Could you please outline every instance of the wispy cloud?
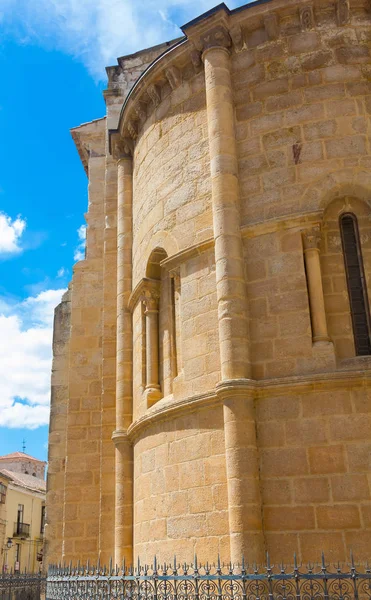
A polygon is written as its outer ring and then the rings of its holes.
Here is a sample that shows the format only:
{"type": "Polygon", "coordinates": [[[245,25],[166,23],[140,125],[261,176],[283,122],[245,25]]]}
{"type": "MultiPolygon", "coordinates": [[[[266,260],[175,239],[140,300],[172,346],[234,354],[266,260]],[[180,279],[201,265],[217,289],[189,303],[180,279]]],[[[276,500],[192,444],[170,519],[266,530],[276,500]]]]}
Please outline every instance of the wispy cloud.
{"type": "Polygon", "coordinates": [[[13,254],[19,253],[22,249],[20,243],[22,235],[26,227],[26,221],[19,216],[13,220],[10,216],[0,212],[0,257],[3,258],[13,254]]]}
{"type": "Polygon", "coordinates": [[[79,241],[78,245],[75,249],[74,254],[74,260],[76,261],[80,261],[85,259],[86,234],[86,225],[82,225],[78,228],[77,232],[79,241]]]}
{"type": "Polygon", "coordinates": [[[65,267],[61,267],[57,272],[57,278],[63,278],[67,276],[69,271],[65,267]]]}
{"type": "MultiPolygon", "coordinates": [[[[145,0],[141,2],[130,0],[31,0],[0,0],[0,21],[5,32],[16,34],[21,43],[35,42],[46,47],[59,49],[79,59],[95,78],[105,79],[104,66],[115,64],[118,57],[173,38],[181,34],[178,26],[197,16],[217,4],[216,0],[145,0]]],[[[238,0],[231,0],[228,4],[230,8],[243,3],[238,0]]]]}
{"type": "Polygon", "coordinates": [[[0,346],[0,373],[1,385],[0,408],[0,426],[13,427],[26,427],[32,429],[48,423],[49,415],[50,385],[52,328],[54,308],[58,303],[65,290],[59,289],[45,291],[36,296],[30,297],[19,303],[11,303],[8,298],[0,298],[0,339],[5,340],[0,346]]]}

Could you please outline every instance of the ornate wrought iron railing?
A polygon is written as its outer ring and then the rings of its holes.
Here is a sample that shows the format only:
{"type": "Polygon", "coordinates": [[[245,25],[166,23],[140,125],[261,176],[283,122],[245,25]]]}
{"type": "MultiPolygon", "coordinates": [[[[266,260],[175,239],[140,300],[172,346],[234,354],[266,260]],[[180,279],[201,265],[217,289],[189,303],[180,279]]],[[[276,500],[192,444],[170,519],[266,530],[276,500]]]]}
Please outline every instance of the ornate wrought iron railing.
{"type": "Polygon", "coordinates": [[[55,566],[48,570],[46,600],[248,600],[371,600],[371,568],[367,566],[361,569],[352,560],[348,566],[328,565],[322,555],[322,562],[318,565],[310,564],[305,567],[299,566],[295,559],[293,567],[287,568],[282,565],[275,566],[271,565],[268,557],[266,567],[260,569],[255,566],[248,566],[242,561],[240,565],[208,564],[202,566],[197,563],[197,559],[190,565],[169,564],[159,565],[155,559],[152,565],[142,565],[138,562],[136,568],[114,567],[89,566],[55,566]]]}
{"type": "Polygon", "coordinates": [[[39,573],[0,573],[0,600],[39,600],[45,593],[46,577],[39,573]]]}

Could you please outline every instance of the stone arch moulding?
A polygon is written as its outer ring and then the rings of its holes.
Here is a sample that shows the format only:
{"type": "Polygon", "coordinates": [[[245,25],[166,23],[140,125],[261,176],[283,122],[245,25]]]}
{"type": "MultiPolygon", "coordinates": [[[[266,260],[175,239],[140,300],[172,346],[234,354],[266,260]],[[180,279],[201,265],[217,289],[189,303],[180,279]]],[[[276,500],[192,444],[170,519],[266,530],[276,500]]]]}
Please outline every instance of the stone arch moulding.
{"type": "MultiPolygon", "coordinates": [[[[157,249],[162,249],[166,254],[168,259],[169,258],[178,253],[179,249],[178,243],[174,237],[170,233],[163,231],[159,231],[151,237],[151,241],[150,242],[143,252],[143,259],[142,263],[143,267],[143,270],[147,268],[148,263],[153,252],[157,249]]],[[[143,277],[148,276],[143,273],[142,275],[143,277]]]]}
{"type": "Polygon", "coordinates": [[[310,207],[310,210],[320,210],[325,211],[332,201],[346,196],[356,198],[365,201],[371,208],[371,173],[365,170],[351,169],[343,169],[345,170],[331,173],[318,180],[312,185],[308,187],[303,199],[303,206],[310,207]]]}

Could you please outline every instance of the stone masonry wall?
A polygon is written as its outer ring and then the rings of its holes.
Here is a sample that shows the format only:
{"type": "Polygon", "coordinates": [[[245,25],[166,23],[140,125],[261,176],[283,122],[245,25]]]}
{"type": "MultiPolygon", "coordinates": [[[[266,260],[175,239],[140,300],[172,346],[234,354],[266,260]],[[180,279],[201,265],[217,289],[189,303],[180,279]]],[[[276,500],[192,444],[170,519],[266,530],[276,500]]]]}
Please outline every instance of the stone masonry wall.
{"type": "MultiPolygon", "coordinates": [[[[309,9],[300,1],[271,0],[224,16],[218,21],[232,32],[226,43],[231,56],[219,73],[210,60],[208,72],[222,80],[231,65],[239,186],[239,205],[247,294],[251,379],[221,380],[219,326],[224,307],[217,299],[214,230],[227,224],[212,214],[214,195],[224,187],[211,186],[208,132],[222,131],[222,113],[206,106],[205,75],[195,43],[188,65],[184,45],[173,74],[161,74],[145,105],[136,105],[126,146],[133,149],[133,279],[132,283],[133,345],[133,424],[120,436],[131,441],[134,449],[134,556],[150,562],[156,553],[164,560],[191,560],[195,551],[200,560],[229,559],[233,529],[244,528],[240,538],[263,540],[263,551],[269,550],[273,561],[291,561],[294,551],[303,561],[316,560],[322,548],[332,560],[345,560],[352,548],[361,561],[369,556],[371,521],[369,358],[355,357],[338,217],[346,209],[358,217],[366,280],[370,294],[371,270],[370,235],[370,130],[371,100],[370,9],[363,0],[330,2],[319,0],[309,9]],[[136,293],[147,276],[150,256],[160,249],[163,258],[156,276],[160,291],[159,380],[164,396],[150,406],[145,391],[146,334],[143,296],[136,293]],[[303,243],[306,231],[314,227],[321,233],[318,262],[321,266],[328,339],[315,340],[303,243]],[[176,340],[179,356],[176,375],[172,376],[169,295],[171,277],[177,277],[176,340]],[[236,408],[245,401],[250,410],[245,441],[236,408]],[[214,131],[207,115],[215,114],[221,121],[214,131]]],[[[65,476],[59,473],[60,447],[53,480],[58,493],[64,477],[63,533],[63,556],[68,560],[102,557],[107,560],[114,533],[114,452],[110,437],[115,426],[116,167],[105,145],[104,123],[80,133],[89,149],[90,202],[88,220],[87,259],[76,266],[71,291],[71,328],[65,476]]],[[[235,178],[234,163],[215,153],[214,176],[235,178]]],[[[122,91],[118,86],[109,88],[108,117],[116,123],[122,91]]],[[[126,104],[130,109],[146,86],[146,75],[137,94],[126,104]]],[[[178,59],[174,51],[163,58],[167,68],[178,59]]]]}
{"type": "Polygon", "coordinates": [[[191,560],[195,552],[200,556],[215,556],[219,553],[223,556],[228,556],[229,550],[228,508],[225,472],[223,418],[221,407],[213,405],[207,409],[198,411],[169,421],[154,423],[148,431],[144,431],[136,441],[134,460],[135,469],[134,480],[134,495],[135,499],[134,518],[134,542],[137,555],[147,561],[151,561],[155,553],[167,560],[173,560],[174,554],[187,560],[191,560]]]}
{"type": "Polygon", "coordinates": [[[164,249],[169,255],[209,238],[212,234],[212,223],[210,199],[210,186],[204,82],[202,73],[182,83],[172,94],[170,86],[166,87],[163,100],[151,117],[147,120],[142,132],[136,143],[134,160],[133,193],[134,198],[133,209],[133,288],[144,275],[146,263],[153,248],[153,242],[158,239],[158,245],[165,244],[165,238],[170,238],[164,249]]]}

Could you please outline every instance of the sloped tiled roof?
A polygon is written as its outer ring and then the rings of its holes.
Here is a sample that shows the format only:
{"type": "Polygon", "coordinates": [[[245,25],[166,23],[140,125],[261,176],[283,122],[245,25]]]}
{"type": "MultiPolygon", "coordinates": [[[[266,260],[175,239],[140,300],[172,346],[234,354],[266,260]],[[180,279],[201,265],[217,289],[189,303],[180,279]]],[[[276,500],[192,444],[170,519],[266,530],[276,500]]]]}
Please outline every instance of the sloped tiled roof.
{"type": "Polygon", "coordinates": [[[26,459],[45,464],[44,461],[42,461],[22,452],[16,452],[1,456],[0,457],[0,462],[3,460],[7,460],[22,459],[26,459]]]}
{"type": "Polygon", "coordinates": [[[0,473],[10,478],[14,484],[25,488],[30,490],[37,491],[44,493],[46,492],[46,481],[42,479],[26,474],[15,472],[5,469],[1,469],[0,473]]]}

